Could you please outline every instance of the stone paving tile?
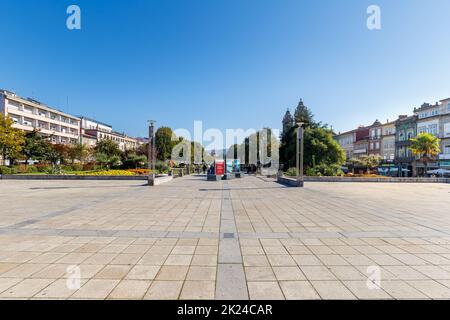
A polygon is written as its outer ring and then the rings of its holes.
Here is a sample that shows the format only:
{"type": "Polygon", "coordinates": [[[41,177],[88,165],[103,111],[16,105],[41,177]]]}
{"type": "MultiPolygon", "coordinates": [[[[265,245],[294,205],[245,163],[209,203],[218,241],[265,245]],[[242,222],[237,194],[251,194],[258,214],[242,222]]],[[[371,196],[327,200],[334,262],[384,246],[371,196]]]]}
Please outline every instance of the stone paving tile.
{"type": "Polygon", "coordinates": [[[427,299],[428,297],[415,288],[404,281],[382,281],[381,286],[387,293],[396,299],[427,299]]]}
{"type": "Polygon", "coordinates": [[[194,255],[191,261],[191,265],[200,266],[216,266],[217,264],[217,255],[194,255]]]}
{"type": "Polygon", "coordinates": [[[323,266],[301,266],[300,268],[301,270],[305,275],[308,280],[336,280],[336,278],[333,274],[327,267],[323,266]]]}
{"type": "Polygon", "coordinates": [[[429,265],[427,266],[413,266],[414,269],[418,271],[432,279],[441,280],[450,280],[450,271],[448,271],[438,266],[433,266],[429,265]]]}
{"type": "Polygon", "coordinates": [[[213,299],[215,292],[215,281],[185,281],[180,295],[180,299],[213,299]]]}
{"type": "Polygon", "coordinates": [[[146,293],[152,281],[140,280],[122,280],[114,289],[107,298],[110,299],[142,299],[146,293]]]}
{"type": "Polygon", "coordinates": [[[151,285],[144,297],[144,299],[178,299],[180,293],[183,285],[183,281],[164,281],[154,280],[151,285]]]}
{"type": "Polygon", "coordinates": [[[264,266],[268,267],[270,266],[269,261],[265,255],[250,255],[248,256],[243,256],[243,262],[244,266],[252,267],[259,266],[264,266]]]}
{"type": "Polygon", "coordinates": [[[22,281],[22,279],[18,278],[0,278],[0,293],[1,293],[18,283],[22,281]]]}
{"type": "MultiPolygon", "coordinates": [[[[34,297],[39,298],[45,298],[49,299],[64,298],[64,299],[69,297],[77,291],[79,289],[72,289],[72,287],[67,285],[67,279],[58,279],[52,283],[48,286],[36,294],[34,297]]],[[[80,285],[82,285],[84,281],[80,281],[80,285]]]]}
{"type": "Polygon", "coordinates": [[[72,266],[68,264],[50,264],[29,276],[30,278],[55,279],[63,277],[67,272],[69,266],[72,266]]]}
{"type": "Polygon", "coordinates": [[[105,299],[116,286],[119,282],[119,280],[111,280],[95,279],[91,279],[85,283],[82,287],[71,296],[71,298],[94,299],[105,299]]]}
{"type": "Polygon", "coordinates": [[[127,279],[136,280],[153,280],[161,269],[161,267],[159,266],[141,265],[136,265],[130,269],[129,266],[128,268],[123,270],[119,270],[121,274],[126,274],[125,278],[127,279]],[[129,270],[128,274],[125,273],[129,270]]]}
{"type": "Polygon", "coordinates": [[[365,280],[353,281],[343,281],[344,285],[359,299],[392,299],[392,297],[381,288],[376,286],[370,287],[367,284],[365,280]]]}
{"type": "Polygon", "coordinates": [[[245,267],[245,273],[247,281],[271,281],[276,280],[276,278],[274,272],[273,272],[271,267],[245,267]]]}
{"type": "Polygon", "coordinates": [[[302,271],[301,271],[299,267],[295,266],[289,266],[285,267],[273,267],[273,271],[277,280],[280,281],[291,281],[306,280],[306,278],[302,271]]]}
{"type": "Polygon", "coordinates": [[[200,266],[190,266],[186,279],[187,280],[209,280],[214,281],[216,277],[216,267],[200,266]]]}
{"type": "Polygon", "coordinates": [[[314,288],[318,293],[322,299],[337,299],[342,300],[353,299],[357,298],[339,281],[311,281],[311,283],[314,288]]]}
{"type": "MultiPolygon", "coordinates": [[[[416,270],[409,266],[385,266],[382,268],[391,274],[392,275],[391,279],[394,280],[424,280],[429,279],[426,275],[416,270]]],[[[383,271],[382,276],[384,273],[383,271]]]]}
{"type": "Polygon", "coordinates": [[[305,255],[292,255],[292,257],[299,266],[319,266],[323,265],[323,264],[320,259],[316,256],[312,254],[309,254],[305,255]]]}
{"type": "Polygon", "coordinates": [[[156,278],[158,280],[185,280],[188,270],[189,266],[162,266],[156,278]]]}
{"type": "Polygon", "coordinates": [[[119,280],[124,278],[127,275],[131,268],[131,266],[125,265],[106,265],[104,268],[97,273],[96,274],[94,278],[99,279],[111,279],[111,280],[115,279],[119,280]]]}
{"type": "Polygon", "coordinates": [[[26,279],[22,281],[4,291],[0,295],[0,297],[5,298],[28,298],[33,296],[54,281],[53,279],[26,279]]]}
{"type": "Polygon", "coordinates": [[[284,299],[283,294],[277,281],[254,282],[248,281],[248,287],[250,298],[251,299],[269,300],[273,300],[284,299]]]}
{"type": "Polygon", "coordinates": [[[13,278],[26,278],[48,266],[47,264],[35,264],[27,263],[25,264],[19,265],[16,267],[8,271],[1,274],[0,277],[13,278]]]}
{"type": "Polygon", "coordinates": [[[312,286],[309,281],[280,281],[279,283],[281,287],[285,297],[288,300],[305,300],[320,299],[320,297],[312,286]]]}
{"type": "Polygon", "coordinates": [[[191,262],[192,258],[192,255],[178,255],[172,254],[168,256],[164,263],[164,265],[181,266],[189,266],[191,262]]]}
{"type": "Polygon", "coordinates": [[[142,256],[141,253],[120,253],[111,260],[111,264],[118,265],[132,265],[136,264],[140,260],[142,256]]]}
{"type": "Polygon", "coordinates": [[[450,291],[448,287],[436,281],[432,280],[415,280],[411,281],[407,281],[408,284],[421,292],[431,299],[450,299],[450,291]]]}
{"type": "Polygon", "coordinates": [[[356,268],[352,266],[329,266],[329,271],[333,273],[337,279],[342,280],[365,280],[367,279],[367,275],[366,275],[361,272],[356,268]]]}

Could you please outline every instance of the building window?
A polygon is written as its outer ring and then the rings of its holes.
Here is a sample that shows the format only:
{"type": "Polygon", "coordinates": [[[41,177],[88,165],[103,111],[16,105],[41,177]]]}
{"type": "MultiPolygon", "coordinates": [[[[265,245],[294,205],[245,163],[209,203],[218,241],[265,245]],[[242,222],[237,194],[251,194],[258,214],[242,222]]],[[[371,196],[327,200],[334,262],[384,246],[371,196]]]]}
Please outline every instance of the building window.
{"type": "Polygon", "coordinates": [[[43,122],[39,122],[38,124],[39,128],[46,129],[47,129],[47,124],[43,122]]]}
{"type": "Polygon", "coordinates": [[[33,113],[33,108],[28,106],[24,106],[23,111],[27,113],[33,113]]]}
{"type": "Polygon", "coordinates": [[[448,103],[447,104],[447,111],[450,112],[450,102],[448,103]]]}
{"type": "Polygon", "coordinates": [[[33,120],[29,118],[24,118],[23,123],[24,125],[31,126],[33,125],[33,120]]]}
{"type": "Polygon", "coordinates": [[[20,116],[12,114],[9,114],[10,117],[14,123],[20,123],[20,116]]]}
{"type": "Polygon", "coordinates": [[[449,145],[445,145],[444,148],[443,152],[445,153],[443,154],[450,154],[450,143],[449,145]]]}
{"type": "Polygon", "coordinates": [[[445,123],[444,126],[444,137],[450,137],[450,121],[449,123],[445,123]]]}
{"type": "Polygon", "coordinates": [[[19,109],[19,105],[21,105],[17,102],[13,101],[8,101],[9,108],[18,110],[19,109]]]}
{"type": "Polygon", "coordinates": [[[434,125],[430,125],[429,129],[429,133],[433,135],[437,135],[437,124],[432,124],[434,125]]]}

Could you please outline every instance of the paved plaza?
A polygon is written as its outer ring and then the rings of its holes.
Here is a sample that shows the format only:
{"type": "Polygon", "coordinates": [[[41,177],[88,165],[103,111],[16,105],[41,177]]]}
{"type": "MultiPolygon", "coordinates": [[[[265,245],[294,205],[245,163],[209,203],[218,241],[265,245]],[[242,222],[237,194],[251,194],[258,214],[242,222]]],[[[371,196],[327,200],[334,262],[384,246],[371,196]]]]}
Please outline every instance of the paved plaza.
{"type": "Polygon", "coordinates": [[[212,182],[201,176],[186,176],[156,187],[145,186],[143,181],[30,181],[0,180],[0,298],[9,299],[321,299],[450,299],[450,184],[341,183],[307,183],[305,188],[290,188],[282,186],[267,178],[249,177],[227,181],[212,182]]]}

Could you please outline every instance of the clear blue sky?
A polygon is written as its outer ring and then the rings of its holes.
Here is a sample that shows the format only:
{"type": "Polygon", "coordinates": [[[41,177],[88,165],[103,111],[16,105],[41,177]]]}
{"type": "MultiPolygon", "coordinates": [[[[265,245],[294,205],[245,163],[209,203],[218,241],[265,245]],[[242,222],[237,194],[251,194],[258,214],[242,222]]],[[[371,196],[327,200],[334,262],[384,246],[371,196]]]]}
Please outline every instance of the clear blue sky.
{"type": "Polygon", "coordinates": [[[113,125],[115,129],[136,136],[146,135],[146,119],[156,119],[159,125],[191,129],[195,120],[203,120],[206,128],[260,128],[265,126],[278,128],[287,107],[294,108],[301,96],[319,120],[332,125],[336,131],[352,129],[359,124],[370,124],[377,118],[383,121],[393,119],[402,113],[411,113],[414,106],[450,97],[450,0],[414,1],[344,0],[340,1],[260,0],[186,0],[182,1],[160,0],[121,1],[55,0],[1,0],[0,88],[13,90],[20,95],[32,97],[76,115],[85,115],[113,125]],[[71,4],[80,5],[82,12],[82,30],[70,32],[66,27],[66,7],[71,4]],[[382,31],[369,31],[366,27],[366,8],[371,4],[380,5],[382,12],[382,31]]]}

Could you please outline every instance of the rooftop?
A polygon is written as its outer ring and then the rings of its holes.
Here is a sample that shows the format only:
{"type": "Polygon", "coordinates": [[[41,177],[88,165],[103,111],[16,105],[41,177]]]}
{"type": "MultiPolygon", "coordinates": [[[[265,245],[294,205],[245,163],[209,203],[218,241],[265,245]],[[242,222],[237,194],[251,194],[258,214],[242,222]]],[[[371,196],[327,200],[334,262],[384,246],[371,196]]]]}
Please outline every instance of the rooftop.
{"type": "Polygon", "coordinates": [[[112,130],[112,125],[102,122],[96,120],[85,116],[77,116],[81,119],[82,119],[94,122],[98,124],[106,126],[111,128],[112,130]]]}
{"type": "Polygon", "coordinates": [[[53,107],[51,107],[39,101],[32,98],[27,97],[27,98],[19,96],[15,93],[4,89],[0,89],[0,92],[8,97],[8,99],[12,99],[26,104],[33,104],[39,107],[40,108],[46,109],[47,111],[59,113],[67,117],[74,118],[72,119],[80,120],[80,118],[76,116],[67,113],[63,111],[53,107]]]}

